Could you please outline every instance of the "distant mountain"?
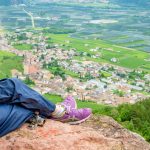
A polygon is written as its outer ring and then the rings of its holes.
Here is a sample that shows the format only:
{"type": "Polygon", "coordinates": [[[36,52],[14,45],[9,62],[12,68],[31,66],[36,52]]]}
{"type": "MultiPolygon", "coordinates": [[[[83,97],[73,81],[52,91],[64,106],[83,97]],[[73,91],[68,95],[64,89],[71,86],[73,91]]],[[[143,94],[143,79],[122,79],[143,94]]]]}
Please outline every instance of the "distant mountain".
{"type": "Polygon", "coordinates": [[[145,6],[150,5],[150,0],[109,0],[112,2],[119,3],[117,4],[131,5],[131,4],[134,5],[141,6],[145,6]]]}
{"type": "Polygon", "coordinates": [[[20,4],[24,3],[24,0],[0,0],[0,5],[11,5],[20,4]]]}
{"type": "MultiPolygon", "coordinates": [[[[98,2],[99,4],[99,2],[104,3],[115,3],[121,5],[132,5],[141,6],[145,6],[150,5],[150,0],[94,0],[94,2],[98,2]]],[[[70,2],[85,3],[93,3],[93,0],[62,0],[64,1],[60,0],[36,0],[36,2],[70,2]]]]}
{"type": "MultiPolygon", "coordinates": [[[[66,2],[70,3],[68,2],[72,3],[70,2],[75,3],[93,3],[93,0],[62,0],[64,1],[60,0],[36,0],[36,2],[66,2]]],[[[108,0],[94,0],[94,2],[99,2],[106,3],[110,1],[108,0]]]]}
{"type": "MultiPolygon", "coordinates": [[[[70,2],[85,3],[91,3],[94,1],[92,0],[62,0],[64,1],[60,0],[0,0],[0,5],[14,5],[26,3],[26,4],[30,4],[32,2],[36,2],[34,3],[41,2],[70,2]]],[[[147,7],[145,6],[150,6],[150,0],[95,0],[95,2],[108,3],[115,3],[121,5],[131,5],[142,6],[147,7]]]]}

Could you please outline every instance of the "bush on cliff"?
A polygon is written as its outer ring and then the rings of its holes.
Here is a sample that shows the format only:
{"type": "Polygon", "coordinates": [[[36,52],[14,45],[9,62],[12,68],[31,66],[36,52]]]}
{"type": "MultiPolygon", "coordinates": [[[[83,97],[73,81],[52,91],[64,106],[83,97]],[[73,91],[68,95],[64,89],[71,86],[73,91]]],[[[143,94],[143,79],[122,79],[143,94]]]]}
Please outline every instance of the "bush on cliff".
{"type": "Polygon", "coordinates": [[[130,104],[123,104],[117,107],[118,112],[118,116],[115,119],[120,122],[121,122],[123,126],[142,135],[146,140],[150,142],[150,99],[146,99],[148,100],[141,101],[136,103],[132,105],[130,104]]]}

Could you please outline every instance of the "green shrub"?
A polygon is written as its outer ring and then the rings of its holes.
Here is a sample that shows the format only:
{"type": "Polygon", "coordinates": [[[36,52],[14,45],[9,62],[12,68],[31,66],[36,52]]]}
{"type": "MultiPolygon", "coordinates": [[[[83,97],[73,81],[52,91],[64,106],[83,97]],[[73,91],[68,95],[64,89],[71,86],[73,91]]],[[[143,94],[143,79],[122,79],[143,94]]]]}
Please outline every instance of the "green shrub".
{"type": "Polygon", "coordinates": [[[129,104],[123,104],[119,106],[118,107],[119,116],[118,117],[119,121],[123,122],[124,121],[130,121],[131,120],[132,110],[131,105],[129,104]]]}
{"type": "Polygon", "coordinates": [[[112,91],[114,92],[113,93],[121,97],[123,97],[125,93],[125,92],[121,90],[116,89],[112,91]]]}
{"type": "Polygon", "coordinates": [[[24,79],[24,83],[30,86],[35,85],[34,81],[32,80],[27,76],[25,80],[24,79]]]}
{"type": "Polygon", "coordinates": [[[130,104],[123,104],[117,107],[119,114],[117,119],[121,124],[122,122],[122,125],[130,130],[134,131],[142,135],[146,140],[150,142],[150,108],[150,99],[148,99],[136,103],[132,105],[130,104]]]}

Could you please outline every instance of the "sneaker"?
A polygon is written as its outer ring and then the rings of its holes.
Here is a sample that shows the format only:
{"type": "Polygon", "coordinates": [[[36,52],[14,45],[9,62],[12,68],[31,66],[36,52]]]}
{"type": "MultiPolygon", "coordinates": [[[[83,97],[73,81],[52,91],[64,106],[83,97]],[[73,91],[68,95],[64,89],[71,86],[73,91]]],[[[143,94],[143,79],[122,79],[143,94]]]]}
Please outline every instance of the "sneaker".
{"type": "Polygon", "coordinates": [[[69,112],[66,112],[63,117],[59,118],[57,118],[57,121],[62,121],[60,122],[68,123],[72,125],[78,124],[83,122],[88,119],[91,115],[92,114],[92,110],[89,108],[84,108],[82,109],[73,109],[69,112]]]}
{"type": "Polygon", "coordinates": [[[76,101],[73,97],[69,96],[61,103],[59,104],[63,106],[64,106],[67,112],[69,112],[73,109],[77,109],[77,105],[76,101]]]}

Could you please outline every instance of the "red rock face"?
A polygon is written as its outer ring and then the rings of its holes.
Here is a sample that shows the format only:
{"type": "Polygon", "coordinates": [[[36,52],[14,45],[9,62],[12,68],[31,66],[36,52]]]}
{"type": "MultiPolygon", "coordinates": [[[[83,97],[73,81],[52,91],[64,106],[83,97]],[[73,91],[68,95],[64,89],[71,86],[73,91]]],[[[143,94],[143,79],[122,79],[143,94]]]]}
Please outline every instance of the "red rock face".
{"type": "Polygon", "coordinates": [[[124,129],[113,120],[111,118],[105,117],[94,118],[92,117],[91,119],[81,125],[72,126],[67,124],[65,124],[51,120],[48,120],[44,126],[45,127],[39,127],[34,130],[29,130],[25,124],[22,128],[21,128],[5,136],[0,139],[0,150],[150,150],[150,145],[146,142],[139,136],[128,131],[128,130],[124,129]]]}

